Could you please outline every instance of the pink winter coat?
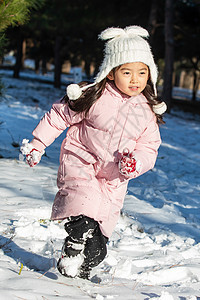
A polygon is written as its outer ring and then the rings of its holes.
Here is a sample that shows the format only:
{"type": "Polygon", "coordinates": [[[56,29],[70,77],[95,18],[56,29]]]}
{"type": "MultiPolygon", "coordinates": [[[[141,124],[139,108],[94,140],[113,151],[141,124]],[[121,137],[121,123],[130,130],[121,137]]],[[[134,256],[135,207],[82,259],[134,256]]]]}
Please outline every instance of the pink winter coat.
{"type": "Polygon", "coordinates": [[[56,102],[52,107],[50,111],[46,113],[36,128],[33,132],[34,138],[31,144],[40,151],[49,145],[68,127],[67,135],[63,142],[61,147],[60,162],[57,181],[59,190],[55,198],[52,210],[52,220],[63,219],[82,214],[92,218],[99,222],[102,233],[106,236],[110,237],[117,222],[127,189],[128,179],[120,174],[118,165],[119,155],[125,147],[134,152],[137,158],[141,163],[140,171],[134,173],[133,178],[142,174],[153,168],[156,160],[158,148],[161,142],[158,126],[156,122],[156,118],[149,106],[145,97],[141,94],[134,97],[129,97],[121,94],[114,85],[107,84],[102,96],[93,105],[90,109],[88,115],[85,119],[82,114],[77,114],[69,108],[66,103],[56,102]]]}

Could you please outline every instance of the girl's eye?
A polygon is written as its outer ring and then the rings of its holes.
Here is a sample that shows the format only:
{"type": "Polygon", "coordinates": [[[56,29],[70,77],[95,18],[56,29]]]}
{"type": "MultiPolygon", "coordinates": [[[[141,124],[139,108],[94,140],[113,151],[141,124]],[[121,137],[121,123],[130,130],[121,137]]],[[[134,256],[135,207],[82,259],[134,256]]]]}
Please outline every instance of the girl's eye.
{"type": "Polygon", "coordinates": [[[144,72],[140,72],[140,75],[145,75],[147,73],[144,72]]]}
{"type": "Polygon", "coordinates": [[[123,73],[126,75],[130,75],[130,72],[127,71],[123,73]]]}

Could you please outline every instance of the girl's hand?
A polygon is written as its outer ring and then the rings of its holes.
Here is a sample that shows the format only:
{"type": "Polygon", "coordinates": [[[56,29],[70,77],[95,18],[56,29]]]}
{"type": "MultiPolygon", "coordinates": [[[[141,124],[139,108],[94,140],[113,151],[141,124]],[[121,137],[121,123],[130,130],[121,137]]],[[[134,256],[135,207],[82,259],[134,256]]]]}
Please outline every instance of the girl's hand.
{"type": "Polygon", "coordinates": [[[127,149],[124,149],[119,162],[119,169],[121,174],[126,176],[128,177],[132,177],[135,171],[139,171],[141,164],[139,160],[138,162],[134,156],[134,153],[129,151],[129,149],[125,148],[127,149]]]}
{"type": "Polygon", "coordinates": [[[26,162],[30,165],[28,166],[33,167],[39,163],[41,159],[42,155],[37,149],[33,148],[30,152],[30,153],[26,155],[26,162]]]}
{"type": "Polygon", "coordinates": [[[26,156],[26,162],[30,165],[28,166],[33,167],[39,163],[43,154],[44,154],[44,151],[42,152],[32,147],[31,144],[27,143],[29,142],[29,140],[23,139],[22,144],[21,148],[20,146],[20,152],[21,150],[22,154],[26,156]]]}

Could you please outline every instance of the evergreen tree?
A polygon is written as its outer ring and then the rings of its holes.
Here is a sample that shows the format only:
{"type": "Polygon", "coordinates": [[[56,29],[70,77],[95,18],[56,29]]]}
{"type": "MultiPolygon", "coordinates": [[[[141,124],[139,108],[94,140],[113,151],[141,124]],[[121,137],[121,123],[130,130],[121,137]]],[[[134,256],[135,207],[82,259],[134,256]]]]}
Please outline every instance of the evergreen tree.
{"type": "MultiPolygon", "coordinates": [[[[31,7],[32,8],[37,8],[41,5],[42,1],[38,0],[4,0],[0,2],[0,35],[1,41],[4,34],[5,30],[9,25],[14,26],[23,24],[28,20],[31,7]]],[[[2,44],[0,44],[0,49],[2,46],[2,44]]]]}
{"type": "MultiPolygon", "coordinates": [[[[5,38],[5,31],[8,26],[18,26],[24,24],[29,19],[30,15],[31,9],[37,9],[43,4],[44,0],[4,0],[0,2],[0,52],[1,56],[3,53],[3,49],[5,38]]],[[[20,68],[21,60],[21,55],[20,48],[22,44],[22,39],[20,34],[19,37],[19,57],[17,57],[17,62],[15,70],[15,77],[18,77],[18,73],[20,68]]]]}

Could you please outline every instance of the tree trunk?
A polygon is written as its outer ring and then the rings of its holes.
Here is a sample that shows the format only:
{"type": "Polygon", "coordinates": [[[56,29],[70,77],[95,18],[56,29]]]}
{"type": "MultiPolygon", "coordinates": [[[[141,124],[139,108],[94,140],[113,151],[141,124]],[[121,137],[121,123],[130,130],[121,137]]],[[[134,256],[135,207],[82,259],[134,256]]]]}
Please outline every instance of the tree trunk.
{"type": "Polygon", "coordinates": [[[149,17],[147,30],[148,30],[150,37],[149,42],[150,40],[150,44],[152,44],[152,39],[155,32],[157,21],[157,14],[158,4],[158,0],[152,0],[150,12],[149,17]]]}
{"type": "Polygon", "coordinates": [[[16,60],[16,64],[15,62],[13,77],[15,78],[19,78],[19,73],[22,66],[23,47],[23,36],[20,28],[19,27],[17,31],[18,35],[17,47],[16,60]]]}
{"type": "Polygon", "coordinates": [[[35,73],[38,74],[39,74],[40,64],[40,60],[37,56],[35,59],[35,73]]]}
{"type": "Polygon", "coordinates": [[[22,58],[21,63],[21,67],[23,70],[25,66],[26,52],[26,39],[23,39],[22,44],[22,58]]]}
{"type": "Polygon", "coordinates": [[[54,78],[54,85],[56,88],[60,88],[61,84],[61,71],[62,67],[60,51],[61,51],[62,39],[61,35],[56,37],[55,46],[55,60],[54,65],[55,63],[54,78]]]}
{"type": "Polygon", "coordinates": [[[196,70],[194,70],[193,75],[193,86],[192,97],[192,101],[196,101],[196,96],[198,88],[197,80],[198,82],[197,78],[197,74],[196,70]]]}
{"type": "Polygon", "coordinates": [[[193,66],[193,84],[192,97],[192,101],[196,101],[196,95],[198,90],[199,82],[199,71],[200,71],[198,67],[199,63],[199,61],[198,57],[194,58],[191,58],[191,62],[193,66]]]}
{"type": "Polygon", "coordinates": [[[45,57],[43,57],[42,60],[42,73],[44,76],[47,72],[47,62],[45,57]]]}
{"type": "Polygon", "coordinates": [[[173,0],[165,0],[165,59],[164,78],[164,82],[162,98],[166,103],[168,107],[168,111],[169,113],[171,108],[172,88],[172,76],[173,72],[174,52],[174,40],[173,31],[174,7],[173,0]]]}
{"type": "Polygon", "coordinates": [[[91,79],[90,78],[91,76],[90,71],[90,67],[91,63],[90,59],[86,59],[85,62],[85,71],[87,78],[91,79]]]}

